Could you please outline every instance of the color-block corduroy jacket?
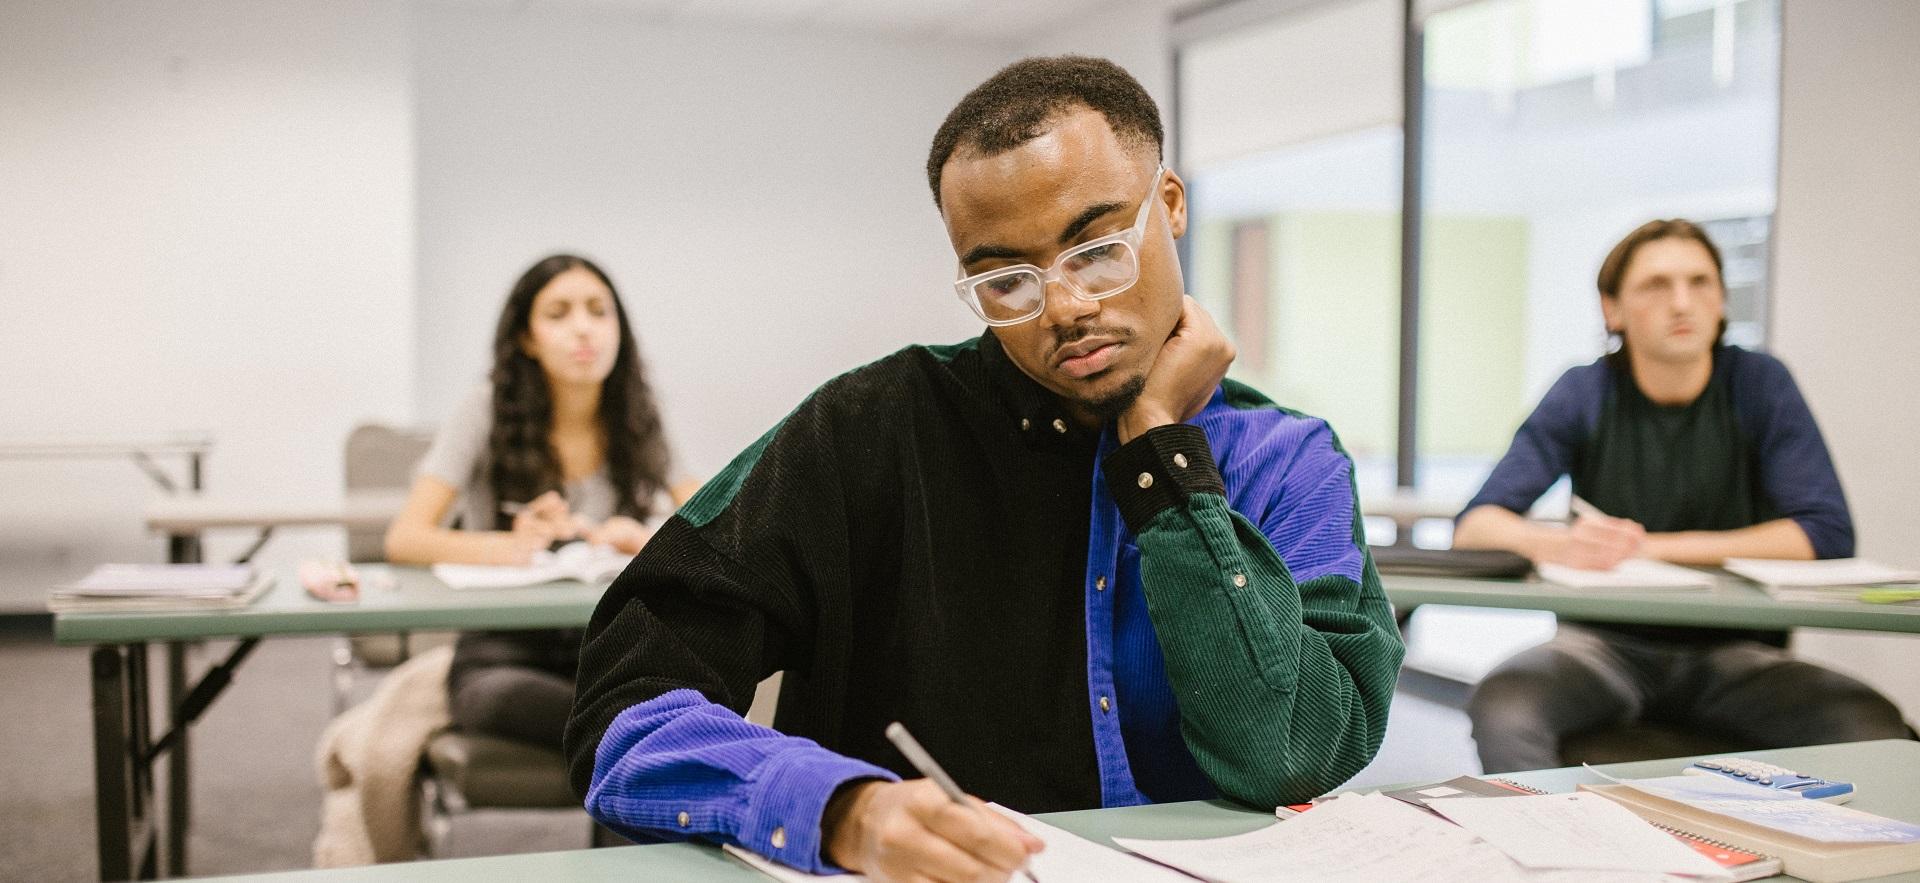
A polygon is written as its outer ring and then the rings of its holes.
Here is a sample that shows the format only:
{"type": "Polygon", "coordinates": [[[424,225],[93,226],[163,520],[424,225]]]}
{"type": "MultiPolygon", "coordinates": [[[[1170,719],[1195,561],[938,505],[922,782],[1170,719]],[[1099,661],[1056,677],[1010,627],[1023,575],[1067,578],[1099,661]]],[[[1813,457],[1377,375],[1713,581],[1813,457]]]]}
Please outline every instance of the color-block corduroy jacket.
{"type": "Polygon", "coordinates": [[[836,787],[852,779],[912,774],[882,732],[900,720],[969,792],[1029,813],[1216,796],[1267,806],[1306,799],[1339,785],[1370,761],[1382,738],[1402,645],[1358,526],[1351,463],[1324,422],[1280,408],[1230,381],[1192,422],[1154,429],[1120,447],[1111,432],[1083,429],[987,335],[954,347],[912,347],[830,381],[714,478],[655,536],[602,600],[587,633],[567,745],[574,783],[600,821],[638,838],[694,837],[742,845],[792,866],[821,871],[820,813],[836,787]],[[758,680],[786,671],[774,730],[742,720],[758,680]]]}

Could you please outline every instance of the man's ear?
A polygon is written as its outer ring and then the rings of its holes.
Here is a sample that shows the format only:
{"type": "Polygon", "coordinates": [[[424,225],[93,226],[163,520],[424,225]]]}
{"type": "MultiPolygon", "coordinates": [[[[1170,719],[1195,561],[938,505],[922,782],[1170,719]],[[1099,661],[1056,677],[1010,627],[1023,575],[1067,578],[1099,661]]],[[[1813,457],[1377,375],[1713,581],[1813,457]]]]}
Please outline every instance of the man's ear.
{"type": "Polygon", "coordinates": [[[1169,169],[1161,185],[1160,196],[1166,203],[1170,231],[1173,238],[1178,239],[1183,237],[1187,228],[1187,211],[1184,182],[1173,170],[1169,169]]]}
{"type": "Polygon", "coordinates": [[[1620,315],[1621,311],[1618,297],[1603,294],[1600,298],[1605,329],[1608,334],[1622,334],[1623,319],[1620,315]]]}

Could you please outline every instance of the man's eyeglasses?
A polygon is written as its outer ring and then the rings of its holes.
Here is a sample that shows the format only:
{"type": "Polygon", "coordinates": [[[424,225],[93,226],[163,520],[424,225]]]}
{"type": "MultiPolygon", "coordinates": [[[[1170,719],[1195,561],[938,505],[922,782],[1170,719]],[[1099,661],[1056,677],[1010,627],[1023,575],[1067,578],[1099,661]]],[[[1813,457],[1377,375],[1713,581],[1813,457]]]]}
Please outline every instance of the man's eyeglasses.
{"type": "Polygon", "coordinates": [[[1157,198],[1165,169],[1157,166],[1152,182],[1130,229],[1087,242],[1061,254],[1047,270],[1027,263],[1005,267],[958,279],[955,285],[958,294],[989,326],[1009,326],[1032,319],[1044,310],[1046,284],[1059,281],[1077,298],[1093,301],[1119,294],[1132,286],[1139,277],[1139,250],[1153,205],[1164,202],[1157,198]]]}

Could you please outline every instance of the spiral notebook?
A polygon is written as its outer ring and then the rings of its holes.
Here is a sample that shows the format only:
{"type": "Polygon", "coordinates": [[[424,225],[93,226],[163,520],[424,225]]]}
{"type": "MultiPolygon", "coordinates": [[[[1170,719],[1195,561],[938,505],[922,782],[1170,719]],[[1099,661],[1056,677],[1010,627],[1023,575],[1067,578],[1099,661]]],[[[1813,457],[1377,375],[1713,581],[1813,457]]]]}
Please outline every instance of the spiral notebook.
{"type": "MultiPolygon", "coordinates": [[[[1654,823],[1655,827],[1665,832],[1732,874],[1731,881],[1749,881],[1779,875],[1783,870],[1783,863],[1779,858],[1741,848],[1669,825],[1654,823]]],[[[1507,789],[1516,794],[1539,795],[1550,793],[1503,778],[1482,780],[1471,777],[1461,777],[1478,783],[1507,789]]],[[[1458,796],[1505,796],[1480,792],[1458,796]]]]}

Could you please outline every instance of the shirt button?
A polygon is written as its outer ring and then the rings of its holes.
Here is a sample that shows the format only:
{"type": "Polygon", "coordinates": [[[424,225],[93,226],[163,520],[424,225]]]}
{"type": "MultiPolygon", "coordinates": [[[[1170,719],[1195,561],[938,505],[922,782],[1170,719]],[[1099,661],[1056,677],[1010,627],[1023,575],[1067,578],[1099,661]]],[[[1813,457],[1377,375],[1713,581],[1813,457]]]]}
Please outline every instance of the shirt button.
{"type": "Polygon", "coordinates": [[[679,825],[684,828],[689,826],[690,822],[690,817],[689,813],[685,811],[681,811],[678,815],[677,820],[679,825]]]}
{"type": "Polygon", "coordinates": [[[786,835],[783,827],[776,827],[772,833],[770,839],[770,843],[774,849],[783,849],[786,844],[786,835]]]}
{"type": "Polygon", "coordinates": [[[1237,587],[1244,588],[1247,584],[1247,578],[1241,573],[1235,573],[1232,578],[1233,584],[1237,587]]]}
{"type": "Polygon", "coordinates": [[[1188,460],[1183,453],[1175,453],[1172,459],[1174,463],[1177,467],[1184,468],[1188,466],[1188,460]]]}
{"type": "Polygon", "coordinates": [[[1053,427],[1057,433],[1063,434],[1067,432],[1067,427],[1063,420],[1059,418],[1055,418],[1052,422],[1053,427]]]}
{"type": "Polygon", "coordinates": [[[1104,575],[1097,577],[1095,585],[1097,591],[1104,591],[1107,582],[1106,577],[1104,575]]]}
{"type": "Polygon", "coordinates": [[[1105,696],[1101,696],[1099,699],[1099,705],[1103,713],[1107,713],[1110,712],[1111,705],[1109,699],[1105,696]]]}
{"type": "Polygon", "coordinates": [[[1020,427],[1023,431],[1030,430],[1031,426],[1031,420],[1023,417],[1020,422],[1020,427]]]}
{"type": "Polygon", "coordinates": [[[1137,483],[1140,488],[1146,489],[1151,487],[1154,480],[1151,474],[1147,472],[1143,472],[1138,476],[1137,483]]]}

